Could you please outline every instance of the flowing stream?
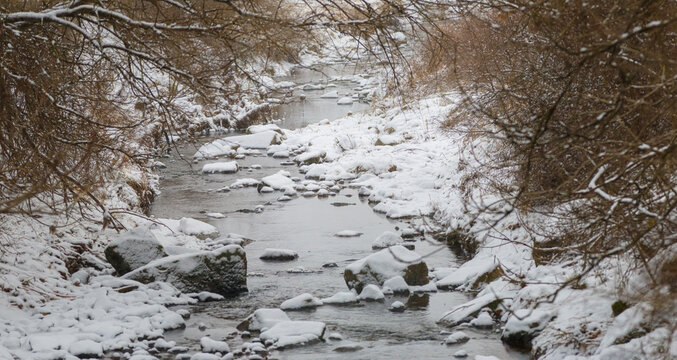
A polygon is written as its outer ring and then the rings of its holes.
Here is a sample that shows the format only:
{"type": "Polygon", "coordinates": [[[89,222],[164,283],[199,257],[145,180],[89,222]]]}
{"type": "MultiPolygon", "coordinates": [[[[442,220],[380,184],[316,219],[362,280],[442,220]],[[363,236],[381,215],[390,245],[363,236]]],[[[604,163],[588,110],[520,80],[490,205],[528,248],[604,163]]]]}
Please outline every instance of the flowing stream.
{"type": "MultiPolygon", "coordinates": [[[[283,169],[301,177],[296,166],[280,165],[283,160],[261,155],[237,160],[242,169],[237,173],[205,175],[199,172],[204,162],[192,164],[175,156],[164,160],[168,168],[159,170],[161,193],[153,204],[152,215],[163,218],[193,217],[216,226],[222,234],[235,233],[256,240],[245,247],[248,263],[248,292],[222,301],[202,303],[188,308],[192,314],[185,329],[166,333],[166,338],[198,352],[200,338],[207,335],[226,340],[235,351],[240,343],[251,340],[241,338],[234,327],[257,308],[276,307],[285,300],[306,292],[320,298],[348,290],[343,278],[343,269],[348,263],[373,253],[370,242],[384,231],[394,231],[399,224],[373,212],[367,202],[357,196],[356,190],[345,188],[338,195],[325,198],[296,198],[288,202],[277,202],[282,193],[259,194],[255,188],[250,187],[224,192],[214,191],[247,176],[258,179],[283,169]],[[293,249],[299,253],[299,258],[291,262],[264,262],[258,258],[265,248],[293,249]],[[333,237],[334,233],[346,229],[362,232],[362,237],[346,238],[333,237]],[[205,212],[221,212],[226,218],[215,219],[204,216],[205,212]],[[264,211],[251,212],[261,204],[264,211]],[[336,262],[336,267],[322,266],[336,262]]],[[[471,338],[468,343],[450,346],[442,344],[448,330],[435,323],[446,310],[471,299],[465,292],[441,292],[416,294],[409,297],[387,296],[385,303],[363,303],[347,306],[324,305],[313,310],[287,312],[291,319],[321,321],[327,324],[327,334],[335,332],[342,334],[343,341],[329,340],[311,345],[271,352],[269,358],[294,359],[450,359],[460,349],[467,351],[471,359],[476,355],[494,355],[501,359],[528,359],[526,355],[511,351],[502,344],[497,333],[490,330],[463,329],[471,338]],[[401,301],[408,306],[403,313],[392,313],[387,309],[393,301],[401,301]]],[[[309,91],[295,90],[280,96],[292,101],[279,106],[275,115],[283,120],[278,125],[283,128],[296,128],[325,119],[333,120],[368,108],[367,104],[356,102],[351,105],[337,105],[336,99],[319,98],[327,90],[337,90],[340,95],[353,93],[357,84],[350,81],[331,81],[329,77],[350,73],[354,69],[343,68],[320,72],[302,69],[288,79],[300,84],[332,82],[338,86],[323,90],[309,91]],[[305,100],[298,100],[300,94],[305,94],[305,100]]],[[[429,267],[458,266],[457,260],[450,250],[423,239],[414,239],[415,251],[421,254],[434,253],[426,259],[429,267]]],[[[196,147],[186,144],[180,150],[185,159],[191,159],[196,147]]]]}

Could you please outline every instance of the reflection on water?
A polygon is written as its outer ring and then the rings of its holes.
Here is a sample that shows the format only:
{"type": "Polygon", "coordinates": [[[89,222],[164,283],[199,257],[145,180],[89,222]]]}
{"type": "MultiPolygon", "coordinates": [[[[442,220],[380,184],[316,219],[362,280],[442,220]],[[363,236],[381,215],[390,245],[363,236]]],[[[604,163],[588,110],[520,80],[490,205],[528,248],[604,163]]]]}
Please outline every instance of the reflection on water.
{"type": "MultiPolygon", "coordinates": [[[[162,192],[153,204],[152,213],[158,217],[194,217],[216,226],[222,234],[234,232],[256,240],[246,247],[248,266],[248,284],[249,292],[220,302],[205,303],[190,307],[192,314],[186,329],[169,332],[166,338],[197,351],[200,337],[207,335],[228,340],[234,350],[244,341],[237,334],[235,326],[257,308],[276,307],[285,300],[305,292],[323,298],[347,289],[343,277],[343,269],[349,263],[372,253],[371,241],[384,231],[394,231],[397,224],[374,212],[366,202],[358,200],[355,190],[344,189],[336,196],[324,199],[312,198],[297,198],[287,203],[276,202],[281,193],[259,194],[254,187],[222,192],[215,191],[241,178],[248,177],[259,179],[283,169],[291,172],[293,176],[299,176],[298,168],[280,165],[281,160],[266,156],[248,156],[238,162],[242,170],[235,174],[201,174],[197,171],[206,161],[190,164],[177,158],[166,159],[167,168],[160,170],[162,192]],[[263,262],[259,258],[265,248],[293,249],[299,253],[299,259],[289,262],[263,262]],[[355,230],[363,233],[361,237],[339,238],[333,234],[342,230],[355,230]],[[227,216],[222,219],[206,218],[204,212],[221,212],[227,216]],[[242,209],[252,209],[264,204],[264,211],[259,213],[237,212],[242,209]],[[332,204],[353,203],[353,206],[336,206],[332,204]],[[336,263],[338,267],[322,267],[328,263],[336,263]],[[206,330],[199,330],[199,324],[206,326],[206,330]],[[251,168],[255,163],[262,167],[251,168]]],[[[472,357],[476,354],[497,356],[501,359],[522,359],[526,356],[506,350],[496,334],[488,331],[465,330],[472,338],[467,344],[448,346],[441,344],[446,335],[436,322],[445,311],[468,300],[468,295],[457,292],[440,292],[387,297],[385,302],[368,303],[346,306],[322,306],[310,311],[288,312],[291,319],[321,321],[327,323],[327,333],[338,332],[343,335],[344,341],[329,341],[272,353],[272,357],[282,359],[396,359],[404,358],[449,359],[460,349],[466,350],[472,357]],[[388,307],[395,301],[406,303],[407,309],[402,313],[389,312],[388,307]],[[333,350],[344,344],[359,344],[360,350],[346,353],[333,350]]],[[[281,107],[285,116],[284,127],[300,126],[309,121],[340,117],[348,108],[341,108],[333,101],[311,97],[305,104],[292,104],[281,107]]],[[[419,239],[414,244],[418,253],[425,254],[443,248],[427,258],[429,267],[456,266],[455,257],[447,247],[419,239]]],[[[186,158],[192,158],[195,148],[187,146],[180,150],[186,158]]],[[[320,81],[309,74],[304,74],[305,81],[320,81]]],[[[351,87],[347,81],[339,90],[351,87]]]]}

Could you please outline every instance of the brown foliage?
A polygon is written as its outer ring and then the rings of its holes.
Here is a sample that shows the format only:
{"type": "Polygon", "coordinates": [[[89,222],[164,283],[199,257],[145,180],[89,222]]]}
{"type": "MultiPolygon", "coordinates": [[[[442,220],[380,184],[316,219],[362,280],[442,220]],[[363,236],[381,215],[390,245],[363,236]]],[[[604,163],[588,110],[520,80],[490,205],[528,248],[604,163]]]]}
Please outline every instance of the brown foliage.
{"type": "Polygon", "coordinates": [[[466,118],[473,117],[490,136],[495,136],[506,148],[495,156],[492,166],[498,171],[511,170],[511,181],[493,181],[513,209],[546,214],[558,220],[558,226],[531,224],[531,230],[545,236],[560,251],[582,255],[592,267],[603,258],[621,253],[629,253],[652,275],[648,262],[657,252],[675,245],[677,224],[677,104],[674,100],[677,92],[677,5],[674,1],[615,1],[598,2],[542,2],[516,1],[460,2],[454,8],[459,16],[440,26],[444,34],[428,44],[422,69],[464,93],[464,101],[458,112],[466,118]]]}
{"type": "Polygon", "coordinates": [[[329,27],[356,34],[381,33],[391,22],[388,18],[397,14],[398,4],[385,2],[378,5],[319,1],[302,4],[281,0],[191,1],[143,0],[102,1],[74,0],[18,1],[0,0],[0,169],[0,213],[32,211],[32,200],[56,211],[89,204],[108,214],[98,192],[105,179],[129,161],[147,167],[153,143],[167,139],[169,134],[196,130],[176,101],[180,97],[203,107],[205,113],[216,112],[246,96],[256,97],[256,91],[242,87],[242,79],[257,82],[256,69],[264,70],[269,62],[286,61],[297,62],[300,50],[318,45],[317,28],[329,27]]]}

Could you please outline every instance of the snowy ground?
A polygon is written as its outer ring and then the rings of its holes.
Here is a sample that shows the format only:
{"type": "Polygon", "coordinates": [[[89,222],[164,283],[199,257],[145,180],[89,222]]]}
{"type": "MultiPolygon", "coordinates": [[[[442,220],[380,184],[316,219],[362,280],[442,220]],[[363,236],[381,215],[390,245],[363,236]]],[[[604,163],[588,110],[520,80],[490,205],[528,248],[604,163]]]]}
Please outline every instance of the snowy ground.
{"type": "Polygon", "coordinates": [[[533,341],[533,354],[542,359],[627,359],[677,356],[677,334],[674,323],[659,323],[649,327],[652,306],[641,301],[616,318],[612,313],[612,304],[619,298],[615,285],[620,279],[618,262],[602,264],[598,271],[583,278],[579,287],[559,290],[559,285],[575,274],[578,268],[576,263],[537,266],[532,258],[530,245],[533,240],[519,223],[531,214],[514,214],[495,226],[491,213],[475,218],[473,210],[491,203],[497,197],[485,191],[473,174],[491,151],[498,151],[490,139],[469,135],[461,123],[452,128],[441,126],[454,105],[456,97],[450,93],[416,101],[383,103],[370,113],[357,114],[331,122],[324,121],[293,132],[286,132],[287,139],[280,146],[304,151],[297,159],[307,154],[324,154],[324,161],[316,164],[301,165],[307,179],[342,181],[348,186],[360,188],[360,193],[375,205],[374,210],[394,219],[407,220],[416,231],[428,232],[443,229],[457,229],[473,234],[481,246],[475,257],[457,269],[438,274],[438,287],[465,290],[478,290],[475,312],[467,310],[467,304],[451,310],[440,322],[467,321],[469,315],[477,325],[488,319],[485,313],[476,311],[485,308],[494,300],[500,299],[499,313],[491,313],[505,325],[504,335],[539,334],[533,341]]]}

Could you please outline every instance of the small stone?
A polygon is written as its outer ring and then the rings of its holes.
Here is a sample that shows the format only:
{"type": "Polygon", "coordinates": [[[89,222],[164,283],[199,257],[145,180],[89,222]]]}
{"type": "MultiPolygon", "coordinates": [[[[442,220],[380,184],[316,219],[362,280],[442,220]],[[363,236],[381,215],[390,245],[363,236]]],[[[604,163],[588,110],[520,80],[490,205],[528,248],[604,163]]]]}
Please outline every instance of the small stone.
{"type": "Polygon", "coordinates": [[[201,322],[198,325],[198,329],[201,331],[205,331],[207,328],[206,324],[205,324],[201,322]]]}
{"type": "Polygon", "coordinates": [[[352,344],[348,345],[344,345],[334,348],[333,351],[342,353],[359,351],[359,350],[363,349],[363,347],[357,344],[352,344]]]}
{"type": "Polygon", "coordinates": [[[343,340],[343,336],[339,333],[335,332],[331,333],[330,333],[327,338],[330,340],[339,341],[343,340]]]}
{"type": "Polygon", "coordinates": [[[167,351],[172,354],[176,354],[185,353],[189,351],[189,348],[184,346],[174,346],[167,351]]]}
{"type": "Polygon", "coordinates": [[[450,345],[462,343],[466,342],[470,339],[468,335],[465,333],[461,331],[457,331],[449,335],[445,340],[445,344],[450,345]]]}
{"type": "Polygon", "coordinates": [[[399,301],[396,301],[392,303],[389,309],[390,311],[395,312],[404,312],[405,308],[406,308],[405,304],[399,301]]]}
{"type": "Polygon", "coordinates": [[[457,358],[464,358],[468,356],[468,353],[464,350],[460,350],[455,353],[454,354],[453,356],[457,358]]]}

